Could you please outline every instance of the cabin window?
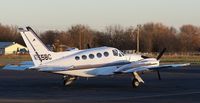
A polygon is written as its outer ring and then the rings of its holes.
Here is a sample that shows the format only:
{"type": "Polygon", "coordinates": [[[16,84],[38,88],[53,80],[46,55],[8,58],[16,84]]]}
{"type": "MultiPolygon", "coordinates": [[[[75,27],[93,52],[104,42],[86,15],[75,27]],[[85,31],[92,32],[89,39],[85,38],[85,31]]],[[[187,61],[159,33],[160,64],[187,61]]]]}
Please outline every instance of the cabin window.
{"type": "Polygon", "coordinates": [[[80,60],[80,58],[81,57],[77,56],[76,55],[75,60],[80,60]]]}
{"type": "Polygon", "coordinates": [[[94,55],[93,54],[89,54],[89,58],[92,59],[94,58],[94,55]]]}
{"type": "Polygon", "coordinates": [[[118,51],[116,50],[112,50],[114,56],[118,56],[118,51]]]}
{"type": "Polygon", "coordinates": [[[87,57],[88,56],[84,55],[82,57],[83,60],[87,59],[87,57]]]}
{"type": "Polygon", "coordinates": [[[109,53],[108,52],[104,52],[104,56],[107,57],[109,56],[109,53]]]}
{"type": "Polygon", "coordinates": [[[102,55],[101,53],[97,53],[97,57],[99,58],[103,56],[102,55]]]}

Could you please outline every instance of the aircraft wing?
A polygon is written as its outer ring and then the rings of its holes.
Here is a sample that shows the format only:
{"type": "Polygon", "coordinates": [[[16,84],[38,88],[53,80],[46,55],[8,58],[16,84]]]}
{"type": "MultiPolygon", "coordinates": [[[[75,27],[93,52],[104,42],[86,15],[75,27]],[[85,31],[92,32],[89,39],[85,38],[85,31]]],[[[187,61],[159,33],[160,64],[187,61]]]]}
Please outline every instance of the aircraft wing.
{"type": "Polygon", "coordinates": [[[191,63],[187,63],[183,64],[168,64],[156,66],[144,66],[132,68],[120,71],[116,71],[116,73],[127,73],[140,72],[152,70],[153,71],[160,70],[169,69],[173,69],[171,68],[175,69],[173,68],[177,69],[181,69],[179,68],[175,68],[178,67],[189,66],[190,64],[191,63]]]}

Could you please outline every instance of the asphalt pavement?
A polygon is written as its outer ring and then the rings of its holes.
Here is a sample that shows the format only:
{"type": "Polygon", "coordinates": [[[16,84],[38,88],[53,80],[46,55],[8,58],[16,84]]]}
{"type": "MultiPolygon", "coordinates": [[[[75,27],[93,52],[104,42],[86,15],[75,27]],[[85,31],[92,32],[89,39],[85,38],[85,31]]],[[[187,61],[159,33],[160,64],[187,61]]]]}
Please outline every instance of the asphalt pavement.
{"type": "Polygon", "coordinates": [[[200,65],[194,65],[182,70],[168,71],[161,71],[162,80],[158,80],[157,74],[156,72],[146,73],[142,74],[142,78],[144,79],[145,83],[138,88],[132,88],[131,83],[131,75],[125,75],[109,76],[93,78],[79,78],[72,86],[68,87],[63,86],[62,76],[54,74],[32,71],[18,71],[0,70],[0,103],[47,103],[157,103],[200,103],[200,65]]]}

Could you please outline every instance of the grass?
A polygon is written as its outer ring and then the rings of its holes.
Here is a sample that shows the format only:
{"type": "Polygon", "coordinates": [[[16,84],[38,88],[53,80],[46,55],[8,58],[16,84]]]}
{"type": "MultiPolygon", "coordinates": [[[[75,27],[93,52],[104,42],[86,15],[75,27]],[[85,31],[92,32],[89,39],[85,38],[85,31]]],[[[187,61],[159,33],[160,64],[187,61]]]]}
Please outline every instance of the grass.
{"type": "Polygon", "coordinates": [[[166,56],[162,58],[161,61],[162,62],[171,62],[169,63],[173,62],[178,63],[176,62],[181,63],[187,63],[196,64],[200,64],[200,56],[183,56],[169,57],[166,56]]]}
{"type": "Polygon", "coordinates": [[[28,55],[1,55],[0,58],[0,66],[3,66],[7,64],[17,64],[23,61],[27,61],[31,60],[30,56],[28,55]]]}
{"type": "MultiPolygon", "coordinates": [[[[200,55],[181,55],[177,54],[179,55],[175,54],[177,55],[163,55],[162,59],[161,57],[161,62],[164,63],[187,63],[196,64],[200,64],[200,55]]],[[[154,54],[153,56],[152,54],[148,56],[152,57],[156,57],[158,56],[154,54]]]]}

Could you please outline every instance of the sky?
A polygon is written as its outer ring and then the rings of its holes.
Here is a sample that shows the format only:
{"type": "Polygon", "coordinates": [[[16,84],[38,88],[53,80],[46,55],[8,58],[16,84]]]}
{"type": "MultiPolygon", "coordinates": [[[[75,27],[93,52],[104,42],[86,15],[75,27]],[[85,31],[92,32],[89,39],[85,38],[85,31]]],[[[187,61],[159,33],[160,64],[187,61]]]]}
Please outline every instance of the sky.
{"type": "Polygon", "coordinates": [[[64,30],[69,28],[70,26],[78,24],[82,24],[87,25],[94,29],[100,30],[110,25],[121,25],[125,27],[134,26],[138,24],[142,24],[150,22],[159,22],[164,24],[168,26],[173,26],[177,28],[184,24],[192,24],[200,27],[200,0],[0,0],[0,23],[7,25],[16,25],[21,27],[30,26],[37,29],[37,30],[42,31],[52,29],[64,30]]]}

